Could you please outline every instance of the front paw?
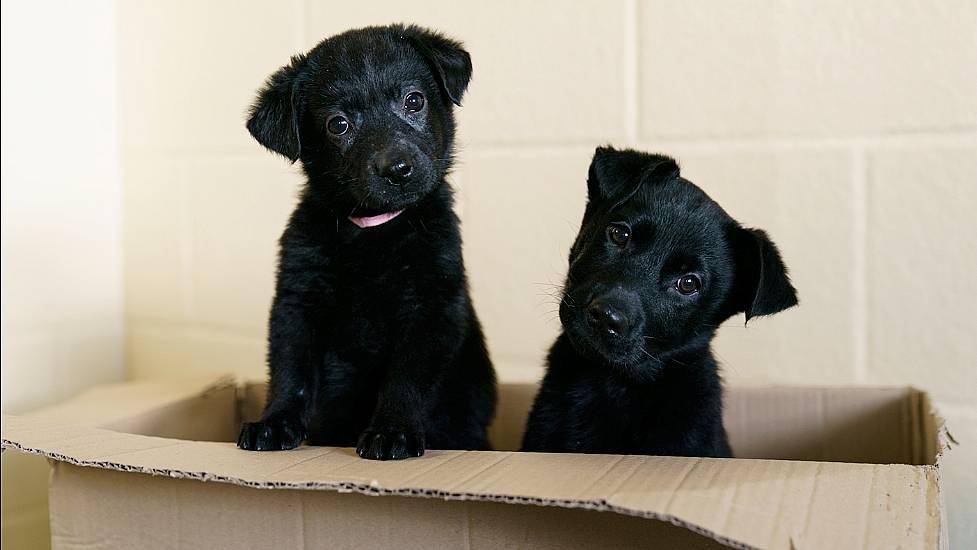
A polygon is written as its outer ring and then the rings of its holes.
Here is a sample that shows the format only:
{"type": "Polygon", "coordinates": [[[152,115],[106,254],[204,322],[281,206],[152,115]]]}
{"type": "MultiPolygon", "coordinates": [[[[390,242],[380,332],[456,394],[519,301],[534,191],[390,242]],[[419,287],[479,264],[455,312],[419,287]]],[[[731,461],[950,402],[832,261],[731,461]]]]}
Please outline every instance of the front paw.
{"type": "Polygon", "coordinates": [[[361,458],[376,460],[395,460],[423,456],[425,447],[425,441],[423,433],[405,431],[397,429],[379,429],[369,428],[361,434],[358,441],[357,452],[361,458]]]}
{"type": "Polygon", "coordinates": [[[299,446],[307,437],[305,428],[299,421],[287,417],[274,415],[266,419],[256,422],[244,423],[238,441],[238,447],[245,450],[260,451],[289,450],[299,446]]]}

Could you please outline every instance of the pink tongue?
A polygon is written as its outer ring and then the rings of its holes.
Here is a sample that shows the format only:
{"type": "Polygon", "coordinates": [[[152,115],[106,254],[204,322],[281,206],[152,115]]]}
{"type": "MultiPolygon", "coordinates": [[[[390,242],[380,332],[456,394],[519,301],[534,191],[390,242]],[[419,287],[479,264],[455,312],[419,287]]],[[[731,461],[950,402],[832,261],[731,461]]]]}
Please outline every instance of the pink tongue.
{"type": "Polygon", "coordinates": [[[369,217],[349,217],[350,221],[359,227],[364,228],[378,226],[387,222],[393,219],[403,212],[403,210],[391,212],[369,217]]]}

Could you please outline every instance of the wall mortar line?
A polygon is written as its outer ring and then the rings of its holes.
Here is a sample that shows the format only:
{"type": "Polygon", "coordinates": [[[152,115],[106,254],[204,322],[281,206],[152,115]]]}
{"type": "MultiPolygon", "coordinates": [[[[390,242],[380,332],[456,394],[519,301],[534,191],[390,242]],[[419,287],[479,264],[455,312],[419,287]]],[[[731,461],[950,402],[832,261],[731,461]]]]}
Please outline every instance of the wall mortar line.
{"type": "MultiPolygon", "coordinates": [[[[739,137],[699,139],[657,138],[640,137],[632,143],[635,147],[664,151],[680,148],[684,152],[724,152],[796,150],[800,151],[827,150],[850,151],[854,149],[884,148],[913,149],[922,146],[957,148],[971,148],[977,145],[977,133],[957,134],[931,134],[867,135],[843,137],[772,137],[750,138],[739,137]]],[[[467,143],[465,149],[466,157],[505,155],[527,156],[565,152],[576,153],[580,151],[592,152],[595,141],[591,140],[559,141],[495,142],[467,143]]]]}
{"type": "Polygon", "coordinates": [[[868,284],[867,254],[868,246],[867,216],[868,212],[868,162],[866,149],[857,146],[852,152],[853,173],[852,182],[852,237],[853,305],[852,310],[853,320],[853,361],[855,382],[861,384],[868,382],[868,298],[867,294],[868,284]]]}
{"type": "Polygon", "coordinates": [[[194,258],[194,223],[190,206],[190,189],[183,173],[181,171],[179,184],[177,188],[179,192],[179,233],[178,237],[179,243],[179,255],[181,263],[180,280],[182,303],[182,313],[186,319],[196,319],[198,312],[198,307],[196,293],[194,285],[195,263],[194,258]]]}
{"type": "Polygon", "coordinates": [[[625,30],[624,35],[625,43],[624,54],[625,72],[625,100],[624,111],[625,119],[624,124],[626,140],[630,146],[635,146],[639,138],[639,124],[641,104],[639,79],[640,67],[639,9],[638,0],[626,0],[624,5],[625,15],[625,30]]]}

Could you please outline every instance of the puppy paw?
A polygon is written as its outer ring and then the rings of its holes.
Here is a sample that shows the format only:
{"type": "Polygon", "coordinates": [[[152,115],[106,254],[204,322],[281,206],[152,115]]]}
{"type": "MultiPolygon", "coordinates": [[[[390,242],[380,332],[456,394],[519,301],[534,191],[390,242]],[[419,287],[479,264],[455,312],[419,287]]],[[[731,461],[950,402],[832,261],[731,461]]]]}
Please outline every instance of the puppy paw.
{"type": "Polygon", "coordinates": [[[264,420],[256,422],[244,423],[238,441],[238,447],[245,450],[261,451],[288,450],[299,446],[307,437],[305,429],[299,421],[286,417],[274,415],[264,420]]]}
{"type": "Polygon", "coordinates": [[[357,452],[360,457],[373,460],[395,460],[423,456],[425,448],[425,441],[423,433],[413,432],[407,432],[397,429],[376,429],[370,428],[361,434],[358,441],[357,452]]]}

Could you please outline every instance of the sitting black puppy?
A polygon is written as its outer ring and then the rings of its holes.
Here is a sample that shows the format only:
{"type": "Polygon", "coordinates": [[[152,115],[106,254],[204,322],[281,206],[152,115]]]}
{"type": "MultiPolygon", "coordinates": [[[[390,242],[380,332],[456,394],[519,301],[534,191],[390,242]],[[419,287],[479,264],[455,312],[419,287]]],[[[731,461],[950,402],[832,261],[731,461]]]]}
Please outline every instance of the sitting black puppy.
{"type": "Polygon", "coordinates": [[[743,228],[696,186],[680,177],[678,167],[672,158],[633,151],[598,148],[589,170],[588,201],[580,232],[571,250],[569,270],[559,313],[564,330],[550,350],[548,370],[530,415],[522,450],[531,451],[726,457],[732,456],[722,418],[722,385],[709,344],[719,324],[736,313],[745,312],[746,319],[776,313],[797,304],[796,295],[776,247],[763,231],[743,228]]]}
{"type": "Polygon", "coordinates": [[[243,425],[238,444],[244,450],[290,450],[306,440],[315,445],[355,446],[360,457],[382,460],[421,456],[426,448],[471,450],[488,448],[486,430],[495,408],[495,377],[469,295],[451,189],[444,179],[451,166],[455,126],[451,103],[459,104],[472,72],[470,57],[460,43],[418,27],[394,25],[350,31],[325,40],[271,76],[252,109],[247,127],[258,142],[293,161],[300,160],[308,182],[281,238],[276,292],[270,316],[268,364],[271,373],[267,404],[260,421],[243,425]]]}

